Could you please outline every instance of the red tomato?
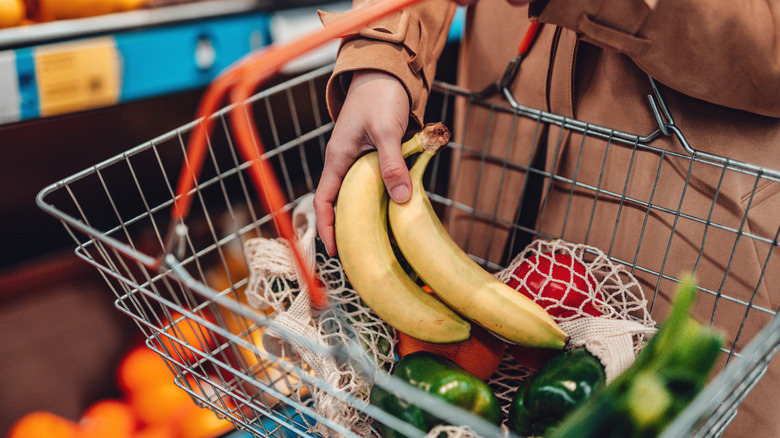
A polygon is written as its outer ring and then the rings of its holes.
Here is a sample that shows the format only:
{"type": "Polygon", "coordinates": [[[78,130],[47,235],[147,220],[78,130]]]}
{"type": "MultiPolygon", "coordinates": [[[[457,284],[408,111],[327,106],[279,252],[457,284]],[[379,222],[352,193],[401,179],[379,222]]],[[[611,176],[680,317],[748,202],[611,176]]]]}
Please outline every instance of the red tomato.
{"type": "Polygon", "coordinates": [[[594,316],[603,315],[594,305],[593,300],[590,296],[590,290],[597,290],[598,285],[596,280],[585,265],[569,255],[544,253],[535,255],[524,260],[513,272],[513,276],[508,280],[507,284],[535,301],[556,319],[567,318],[579,314],[575,309],[580,309],[587,314],[594,316]],[[521,286],[523,278],[526,282],[521,286]]]}
{"type": "MultiPolygon", "coordinates": [[[[585,265],[569,255],[561,254],[542,253],[527,258],[513,271],[513,275],[506,283],[543,307],[556,320],[567,319],[580,314],[578,309],[591,316],[599,316],[603,314],[595,307],[590,290],[598,291],[598,283],[585,265]]],[[[527,368],[537,370],[551,358],[561,352],[555,350],[534,348],[509,344],[508,351],[519,364],[527,368]]]]}

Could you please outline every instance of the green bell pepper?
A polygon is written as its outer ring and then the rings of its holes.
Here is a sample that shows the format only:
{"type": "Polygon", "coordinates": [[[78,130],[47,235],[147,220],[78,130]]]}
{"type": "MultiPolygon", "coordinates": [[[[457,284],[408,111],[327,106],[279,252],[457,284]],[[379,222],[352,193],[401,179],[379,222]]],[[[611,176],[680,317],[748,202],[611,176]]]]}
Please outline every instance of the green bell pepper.
{"type": "Polygon", "coordinates": [[[546,363],[538,372],[528,378],[518,390],[510,405],[509,416],[509,427],[523,436],[539,436],[544,434],[548,428],[556,425],[573,409],[588,398],[595,391],[605,385],[606,378],[603,366],[597,358],[584,349],[577,349],[559,354],[546,363]]]}
{"type": "MultiPolygon", "coordinates": [[[[483,381],[467,372],[454,362],[442,356],[429,352],[420,351],[404,356],[396,365],[393,375],[416,387],[440,398],[449,403],[499,425],[501,420],[501,411],[499,401],[490,389],[483,381]]],[[[441,419],[402,399],[376,385],[372,390],[370,398],[372,404],[426,432],[438,424],[442,423],[441,419]]],[[[384,438],[392,438],[405,436],[381,424],[380,430],[384,438]]]]}

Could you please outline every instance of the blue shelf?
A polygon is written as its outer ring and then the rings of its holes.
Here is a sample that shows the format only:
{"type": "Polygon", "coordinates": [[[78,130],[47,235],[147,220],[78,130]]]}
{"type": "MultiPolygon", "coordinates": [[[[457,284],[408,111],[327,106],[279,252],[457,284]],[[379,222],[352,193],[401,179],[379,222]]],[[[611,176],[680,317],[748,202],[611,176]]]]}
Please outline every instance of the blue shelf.
{"type": "Polygon", "coordinates": [[[0,125],[9,123],[82,110],[103,107],[113,104],[148,98],[205,86],[227,67],[253,50],[268,45],[270,12],[251,10],[240,14],[206,17],[180,22],[164,23],[151,27],[130,29],[52,42],[43,42],[0,51],[0,89],[0,125]],[[101,46],[101,53],[110,53],[113,67],[94,72],[90,70],[90,65],[82,60],[78,71],[69,75],[84,79],[74,79],[74,87],[87,87],[82,83],[89,80],[88,75],[102,75],[102,82],[116,88],[108,102],[104,99],[92,102],[84,91],[72,92],[78,102],[57,106],[52,110],[44,110],[44,101],[53,95],[45,96],[42,80],[41,53],[55,51],[63,57],[86,50],[95,45],[101,46]]]}
{"type": "Polygon", "coordinates": [[[251,51],[268,44],[268,14],[256,13],[241,16],[120,34],[115,36],[117,47],[123,61],[123,77],[120,101],[129,101],[205,86],[227,67],[251,51]]]}

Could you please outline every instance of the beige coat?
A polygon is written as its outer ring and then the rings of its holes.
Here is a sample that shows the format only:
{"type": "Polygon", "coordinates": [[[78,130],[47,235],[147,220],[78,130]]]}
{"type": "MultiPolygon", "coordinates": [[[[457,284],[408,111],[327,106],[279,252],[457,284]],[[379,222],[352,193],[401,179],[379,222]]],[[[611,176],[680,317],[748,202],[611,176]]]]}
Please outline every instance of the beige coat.
{"type": "MultiPolygon", "coordinates": [[[[676,0],[551,0],[514,8],[500,0],[483,0],[469,9],[459,59],[458,84],[479,91],[501,76],[531,20],[545,23],[514,84],[513,95],[523,105],[629,133],[646,135],[659,127],[648,104],[649,75],[656,79],[678,127],[696,149],[780,170],[780,41],[774,22],[780,22],[780,1],[676,0]]],[[[691,164],[689,159],[620,145],[551,126],[536,130],[535,122],[505,115],[489,118],[488,110],[472,110],[467,120],[453,126],[457,141],[478,152],[487,144],[486,155],[466,151],[458,158],[451,197],[510,224],[514,220],[526,178],[526,171],[501,168],[502,161],[528,164],[532,151],[545,151],[544,169],[585,185],[573,190],[571,184],[559,179],[547,190],[547,179],[536,228],[544,235],[592,245],[640,269],[635,270],[653,307],[654,319],[663,320],[676,279],[694,269],[700,285],[727,298],[702,293],[695,310],[700,319],[728,331],[729,341],[743,347],[780,306],[780,253],[776,246],[753,239],[751,234],[775,240],[780,222],[780,184],[703,164],[691,164]],[[771,246],[773,253],[759,287],[755,288],[771,246]],[[635,202],[619,202],[622,195],[635,202]],[[747,324],[739,330],[747,312],[747,324]],[[752,300],[749,312],[744,303],[752,300]]],[[[380,69],[398,77],[409,91],[413,122],[421,124],[430,86],[455,6],[449,0],[429,0],[372,25],[344,41],[327,95],[332,116],[338,117],[351,70],[380,69]]],[[[780,358],[775,358],[767,374],[744,402],[724,436],[780,436],[780,358]]],[[[499,262],[511,228],[490,229],[485,221],[457,213],[448,218],[449,231],[469,252],[499,262]]],[[[679,142],[673,137],[662,136],[650,145],[686,155],[679,142]]]]}

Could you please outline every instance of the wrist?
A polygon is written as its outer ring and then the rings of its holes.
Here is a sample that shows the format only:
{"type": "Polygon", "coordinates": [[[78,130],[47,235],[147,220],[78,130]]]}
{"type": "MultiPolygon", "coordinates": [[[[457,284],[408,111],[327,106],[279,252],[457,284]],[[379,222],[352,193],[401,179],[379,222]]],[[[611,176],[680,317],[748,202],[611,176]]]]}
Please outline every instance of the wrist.
{"type": "Polygon", "coordinates": [[[411,110],[412,102],[407,89],[403,83],[395,76],[386,72],[379,70],[366,69],[354,71],[351,78],[347,92],[348,97],[352,94],[360,94],[367,98],[371,98],[397,109],[406,111],[407,115],[411,110]]]}

